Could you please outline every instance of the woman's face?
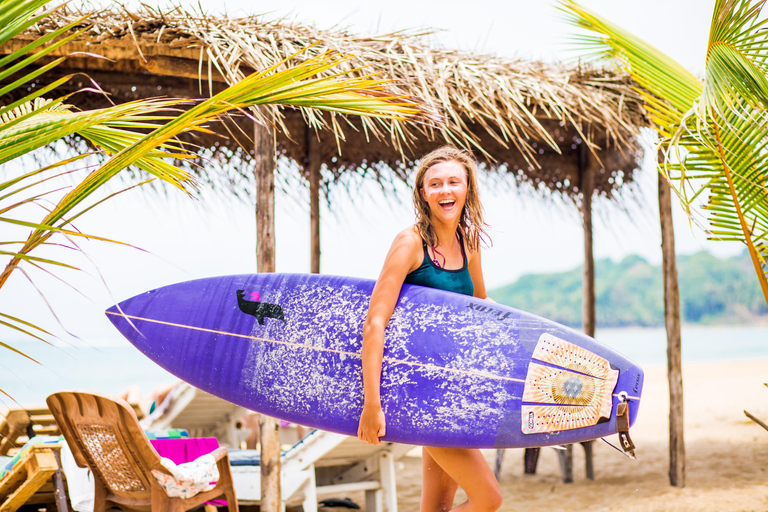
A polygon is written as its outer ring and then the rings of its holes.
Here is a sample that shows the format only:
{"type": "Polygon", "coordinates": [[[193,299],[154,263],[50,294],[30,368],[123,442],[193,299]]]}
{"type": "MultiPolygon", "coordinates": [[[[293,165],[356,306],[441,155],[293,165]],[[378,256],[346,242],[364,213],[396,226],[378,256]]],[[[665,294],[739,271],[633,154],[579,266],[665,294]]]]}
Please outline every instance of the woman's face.
{"type": "Polygon", "coordinates": [[[468,188],[466,172],[462,165],[454,161],[446,161],[433,165],[425,173],[420,191],[423,199],[428,203],[433,221],[440,221],[448,223],[459,221],[466,201],[468,188]]]}

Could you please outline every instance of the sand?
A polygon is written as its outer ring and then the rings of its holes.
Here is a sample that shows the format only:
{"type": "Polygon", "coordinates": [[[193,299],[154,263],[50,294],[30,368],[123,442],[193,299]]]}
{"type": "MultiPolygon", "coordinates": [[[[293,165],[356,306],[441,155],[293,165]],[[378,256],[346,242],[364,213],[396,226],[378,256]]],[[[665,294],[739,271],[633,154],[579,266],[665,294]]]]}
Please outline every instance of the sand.
{"type": "MultiPolygon", "coordinates": [[[[762,383],[768,381],[768,359],[736,362],[706,362],[686,364],[684,368],[686,471],[685,488],[670,487],[668,475],[668,391],[665,367],[647,367],[642,406],[631,436],[637,447],[637,460],[632,461],[601,441],[595,443],[595,481],[585,480],[584,453],[580,446],[574,446],[574,484],[562,484],[556,453],[552,448],[542,449],[536,475],[523,475],[523,450],[515,449],[506,451],[500,482],[504,500],[502,510],[509,511],[686,511],[768,511],[768,432],[744,416],[744,408],[768,424],[768,389],[762,383]]],[[[404,512],[417,511],[420,493],[421,469],[420,449],[416,449],[403,459],[397,476],[399,509],[404,512]]],[[[496,452],[487,451],[487,459],[491,464],[496,452]]],[[[464,496],[460,490],[456,503],[463,501],[464,496]]],[[[618,444],[614,435],[609,441],[618,444]]]]}

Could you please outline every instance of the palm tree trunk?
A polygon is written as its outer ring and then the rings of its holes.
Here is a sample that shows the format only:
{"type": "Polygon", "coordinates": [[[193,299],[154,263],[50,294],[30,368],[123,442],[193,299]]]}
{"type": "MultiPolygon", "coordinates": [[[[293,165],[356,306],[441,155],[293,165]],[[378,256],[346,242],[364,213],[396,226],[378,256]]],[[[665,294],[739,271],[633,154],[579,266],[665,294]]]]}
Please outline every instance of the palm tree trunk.
{"type": "MultiPolygon", "coordinates": [[[[683,393],[681,349],[680,304],[671,203],[671,189],[664,176],[658,172],[658,190],[662,241],[665,320],[668,344],[667,350],[669,393],[669,452],[670,456],[669,475],[671,486],[685,487],[685,451],[683,425],[683,393]]],[[[659,160],[664,157],[659,151],[659,160]]]]}
{"type": "MultiPolygon", "coordinates": [[[[254,124],[255,162],[255,177],[257,192],[256,204],[257,256],[257,272],[274,272],[276,268],[275,215],[275,198],[274,175],[276,165],[274,144],[275,140],[272,125],[254,124]]],[[[280,451],[278,425],[276,419],[260,414],[259,425],[261,450],[260,456],[261,494],[260,509],[264,512],[279,512],[281,503],[280,486],[280,451]]]]}
{"type": "Polygon", "coordinates": [[[307,137],[308,143],[307,159],[310,199],[310,227],[311,273],[320,273],[320,257],[321,253],[320,242],[320,215],[319,198],[320,181],[321,177],[320,172],[321,161],[320,144],[314,129],[307,126],[307,137]]]}

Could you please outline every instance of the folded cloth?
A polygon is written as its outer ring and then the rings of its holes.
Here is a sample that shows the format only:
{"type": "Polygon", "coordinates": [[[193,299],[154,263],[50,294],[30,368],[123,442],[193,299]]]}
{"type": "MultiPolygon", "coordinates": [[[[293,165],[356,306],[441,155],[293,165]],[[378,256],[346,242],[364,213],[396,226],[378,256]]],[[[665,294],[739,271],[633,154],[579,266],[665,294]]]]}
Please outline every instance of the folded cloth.
{"type": "Polygon", "coordinates": [[[219,478],[219,472],[214,457],[208,453],[190,462],[183,463],[178,465],[168,458],[162,457],[161,464],[170,471],[171,475],[153,469],[152,474],[165,491],[169,497],[192,498],[201,492],[213,489],[219,478]]]}
{"type": "Polygon", "coordinates": [[[252,450],[232,449],[228,451],[230,466],[260,466],[260,450],[250,449],[252,450]]]}
{"type": "Polygon", "coordinates": [[[189,436],[188,431],[183,429],[167,429],[165,430],[145,430],[145,434],[149,440],[159,439],[169,439],[188,438],[189,436]]]}

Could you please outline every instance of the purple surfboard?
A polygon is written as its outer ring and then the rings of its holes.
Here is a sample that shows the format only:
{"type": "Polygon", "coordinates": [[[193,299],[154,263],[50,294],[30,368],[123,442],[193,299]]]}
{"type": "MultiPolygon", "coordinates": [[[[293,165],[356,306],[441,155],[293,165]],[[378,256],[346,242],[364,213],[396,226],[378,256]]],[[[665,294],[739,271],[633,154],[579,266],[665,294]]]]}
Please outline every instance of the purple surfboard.
{"type": "MultiPolygon", "coordinates": [[[[420,286],[404,285],[386,332],[380,394],[387,421],[387,441],[418,445],[489,448],[541,446],[585,441],[617,433],[616,412],[619,402],[628,401],[630,425],[636,420],[644,376],[638,365],[589,337],[546,319],[489,301],[420,286]]],[[[210,393],[250,409],[304,425],[355,436],[363,403],[361,356],[362,329],[375,281],[313,274],[254,274],[207,278],[164,287],[133,297],[108,310],[107,315],[121,333],[145,355],[176,376],[210,393]]]]}

